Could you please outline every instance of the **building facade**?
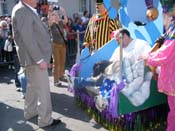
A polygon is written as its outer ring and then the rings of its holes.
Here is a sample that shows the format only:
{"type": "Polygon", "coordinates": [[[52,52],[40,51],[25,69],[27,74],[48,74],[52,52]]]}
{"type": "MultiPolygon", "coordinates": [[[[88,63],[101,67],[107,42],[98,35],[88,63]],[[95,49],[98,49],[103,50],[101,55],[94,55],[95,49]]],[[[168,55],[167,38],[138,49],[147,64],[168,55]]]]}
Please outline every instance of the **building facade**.
{"type": "Polygon", "coordinates": [[[95,0],[48,0],[48,2],[57,2],[59,6],[60,5],[63,6],[66,10],[69,17],[72,17],[70,16],[74,13],[79,13],[81,15],[84,13],[82,12],[86,10],[91,14],[93,14],[95,11],[95,0]]]}
{"type": "Polygon", "coordinates": [[[18,0],[0,0],[0,16],[4,16],[5,15],[6,16],[10,16],[14,5],[16,4],[18,0]]]}
{"type": "MultiPolygon", "coordinates": [[[[49,3],[56,2],[54,3],[60,5],[58,6],[62,6],[64,7],[66,11],[68,16],[71,17],[75,13],[79,13],[81,15],[84,13],[82,12],[86,10],[91,14],[93,14],[95,11],[95,4],[94,0],[38,0],[38,3],[42,4],[43,3],[49,3]]],[[[10,16],[12,11],[13,7],[19,0],[0,0],[0,16],[2,16],[6,15],[10,16]]]]}

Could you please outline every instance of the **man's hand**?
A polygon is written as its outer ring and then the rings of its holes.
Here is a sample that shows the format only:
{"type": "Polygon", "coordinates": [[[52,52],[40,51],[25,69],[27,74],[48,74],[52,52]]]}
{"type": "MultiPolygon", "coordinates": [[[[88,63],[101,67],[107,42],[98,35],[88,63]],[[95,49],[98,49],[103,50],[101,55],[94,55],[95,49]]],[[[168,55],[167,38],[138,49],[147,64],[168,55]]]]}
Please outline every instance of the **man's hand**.
{"type": "Polygon", "coordinates": [[[142,55],[144,56],[139,56],[138,60],[144,60],[146,66],[148,66],[148,56],[146,55],[142,55]]]}
{"type": "Polygon", "coordinates": [[[40,69],[42,70],[46,70],[48,67],[48,66],[47,62],[43,61],[42,62],[38,64],[40,69]]]}

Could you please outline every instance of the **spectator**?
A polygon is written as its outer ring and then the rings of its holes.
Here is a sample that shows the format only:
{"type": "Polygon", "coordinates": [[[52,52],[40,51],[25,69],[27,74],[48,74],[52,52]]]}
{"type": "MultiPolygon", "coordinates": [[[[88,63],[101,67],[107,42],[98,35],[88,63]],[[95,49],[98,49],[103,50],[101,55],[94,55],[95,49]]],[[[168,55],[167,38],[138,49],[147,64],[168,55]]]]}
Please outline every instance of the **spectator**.
{"type": "Polygon", "coordinates": [[[89,15],[88,11],[84,11],[83,14],[82,18],[81,16],[82,22],[85,26],[87,26],[87,25],[89,21],[89,15]]]}
{"type": "MultiPolygon", "coordinates": [[[[13,59],[13,54],[14,56],[13,51],[13,41],[12,34],[9,32],[8,31],[7,38],[5,41],[4,49],[6,58],[6,61],[12,63],[13,59]]],[[[9,69],[11,69],[13,65],[14,64],[9,64],[9,69]]]]}
{"type": "Polygon", "coordinates": [[[21,93],[21,98],[24,99],[26,94],[27,80],[25,72],[25,68],[24,67],[20,67],[20,69],[18,73],[18,79],[20,83],[21,87],[22,95],[21,93]]]}
{"type": "Polygon", "coordinates": [[[84,41],[84,35],[86,28],[82,21],[83,20],[79,18],[78,20],[77,18],[77,27],[76,25],[75,30],[79,32],[79,36],[80,50],[84,47],[82,45],[84,41]]]}
{"type": "Polygon", "coordinates": [[[5,41],[7,37],[8,29],[8,25],[6,21],[5,20],[1,20],[3,21],[0,21],[0,45],[2,60],[2,62],[6,62],[6,58],[4,49],[5,41]]]}
{"type": "Polygon", "coordinates": [[[72,55],[72,52],[76,51],[76,39],[77,35],[76,37],[76,31],[74,27],[73,20],[70,18],[68,18],[68,21],[66,25],[65,24],[65,28],[67,33],[67,38],[66,36],[67,40],[67,52],[66,50],[67,56],[67,61],[66,59],[67,64],[70,64],[71,63],[71,59],[68,57],[72,55]]]}
{"type": "Polygon", "coordinates": [[[42,1],[40,9],[41,13],[41,16],[46,17],[47,17],[48,12],[49,8],[49,6],[47,2],[47,0],[43,0],[45,1],[42,1]]]}
{"type": "Polygon", "coordinates": [[[74,13],[73,16],[73,23],[76,23],[76,20],[81,17],[79,15],[78,13],[74,13]]]}
{"type": "Polygon", "coordinates": [[[50,12],[49,16],[50,30],[52,38],[52,42],[53,56],[53,69],[54,85],[58,87],[61,86],[61,82],[59,82],[65,78],[63,78],[65,66],[66,54],[66,37],[64,33],[65,33],[65,26],[67,22],[67,18],[66,13],[63,7],[60,7],[60,9],[64,17],[64,19],[61,19],[58,13],[58,9],[54,8],[53,8],[52,12],[50,12]]]}
{"type": "Polygon", "coordinates": [[[71,18],[68,18],[68,21],[66,25],[65,26],[65,27],[67,34],[66,38],[68,42],[68,44],[74,44],[75,42],[76,36],[76,32],[73,21],[71,18]]]}

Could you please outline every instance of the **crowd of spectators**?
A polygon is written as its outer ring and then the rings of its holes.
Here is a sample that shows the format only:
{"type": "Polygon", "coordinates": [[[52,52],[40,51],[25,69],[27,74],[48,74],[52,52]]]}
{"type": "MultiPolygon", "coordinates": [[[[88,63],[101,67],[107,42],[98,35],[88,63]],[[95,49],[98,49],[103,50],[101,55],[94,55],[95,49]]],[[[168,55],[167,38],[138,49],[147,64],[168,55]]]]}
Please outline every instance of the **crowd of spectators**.
{"type": "Polygon", "coordinates": [[[0,62],[1,64],[8,63],[9,63],[9,66],[8,66],[10,69],[15,67],[12,64],[14,60],[13,55],[14,48],[13,50],[14,45],[12,35],[11,22],[11,18],[8,16],[1,16],[0,19],[0,62]]]}
{"type": "MultiPolygon", "coordinates": [[[[22,91],[23,93],[20,82],[18,78],[18,74],[20,67],[16,53],[15,45],[13,39],[12,33],[11,16],[1,16],[0,19],[0,65],[4,65],[8,67],[8,69],[13,70],[15,73],[15,78],[16,90],[18,91],[22,91]]],[[[73,14],[72,17],[68,17],[68,21],[64,28],[65,28],[65,36],[67,43],[67,47],[66,45],[67,50],[66,59],[67,63],[65,64],[70,64],[75,62],[75,59],[77,51],[77,43],[80,43],[79,48],[81,49],[83,48],[84,36],[85,31],[89,20],[90,15],[89,15],[88,11],[84,11],[83,15],[81,16],[80,14],[76,13],[73,14]],[[74,55],[74,60],[72,63],[72,57],[69,57],[70,54],[70,56],[74,55]],[[77,36],[78,34],[79,36],[79,37],[77,36]],[[79,38],[79,40],[76,39],[79,38]],[[70,61],[71,59],[71,63],[70,61]]],[[[48,25],[48,18],[47,14],[46,16],[47,10],[43,11],[41,10],[37,13],[39,13],[41,17],[40,17],[46,27],[50,27],[48,25]]],[[[45,9],[44,6],[43,9],[45,9]]]]}
{"type": "MultiPolygon", "coordinates": [[[[74,13],[73,12],[72,17],[68,17],[68,22],[65,27],[66,31],[66,38],[69,44],[74,44],[77,37],[76,31],[77,32],[78,30],[79,34],[80,47],[82,50],[82,45],[81,45],[84,41],[84,34],[88,23],[90,18],[90,15],[88,11],[86,9],[81,16],[79,13],[74,13]]],[[[42,18],[47,18],[49,10],[49,3],[47,1],[43,0],[39,2],[38,3],[38,7],[37,5],[38,12],[42,18]]],[[[61,7],[57,7],[58,5],[56,6],[55,4],[55,7],[59,8],[61,7]]],[[[62,19],[65,19],[62,17],[61,15],[62,19]]],[[[59,13],[61,14],[60,10],[59,13]]]]}
{"type": "MultiPolygon", "coordinates": [[[[68,44],[72,44],[67,47],[69,52],[71,53],[73,51],[74,53],[77,49],[76,42],[77,44],[76,38],[77,40],[77,31],[79,32],[79,36],[80,48],[81,50],[83,47],[82,45],[84,41],[84,35],[90,16],[91,15],[87,12],[89,11],[84,11],[82,17],[80,14],[76,13],[73,14],[72,17],[68,17],[68,21],[66,25],[65,24],[66,35],[66,39],[68,44]]],[[[10,16],[1,16],[0,19],[0,64],[2,64],[7,63],[9,69],[14,68],[13,64],[10,64],[14,62],[14,56],[13,56],[15,51],[13,39],[12,35],[11,18],[10,16]]],[[[38,13],[42,16],[41,18],[44,24],[47,26],[48,21],[47,16],[43,11],[41,11],[38,13]]]]}

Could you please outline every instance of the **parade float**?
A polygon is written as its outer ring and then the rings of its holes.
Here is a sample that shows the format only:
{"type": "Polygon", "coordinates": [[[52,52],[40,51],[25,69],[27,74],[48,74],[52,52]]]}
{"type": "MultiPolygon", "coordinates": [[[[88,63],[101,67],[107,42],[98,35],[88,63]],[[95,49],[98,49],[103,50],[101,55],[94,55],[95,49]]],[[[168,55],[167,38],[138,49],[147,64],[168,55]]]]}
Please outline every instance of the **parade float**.
{"type": "MultiPolygon", "coordinates": [[[[87,111],[96,121],[100,123],[108,129],[112,131],[144,131],[148,130],[152,131],[158,129],[161,124],[166,124],[167,107],[166,104],[166,96],[162,94],[157,91],[157,81],[147,72],[144,73],[144,81],[138,85],[139,81],[133,84],[134,79],[128,83],[130,84],[130,89],[123,83],[127,81],[129,74],[123,65],[126,61],[124,63],[121,57],[120,68],[120,72],[125,75],[125,80],[120,78],[120,82],[114,84],[107,81],[108,80],[104,81],[102,85],[99,89],[99,94],[95,96],[92,96],[91,93],[83,90],[79,90],[78,87],[68,87],[70,91],[74,92],[77,104],[87,111]],[[134,99],[130,98],[134,95],[134,99]],[[139,95],[140,91],[143,93],[139,95]]],[[[153,48],[155,40],[163,34],[163,22],[162,9],[159,0],[120,0],[120,7],[115,3],[119,0],[104,0],[104,3],[108,11],[110,17],[114,19],[118,15],[123,28],[127,29],[131,34],[132,38],[137,38],[142,39],[148,42],[153,48]]],[[[85,48],[81,53],[80,58],[80,63],[75,64],[70,71],[70,75],[74,77],[78,71],[79,73],[79,77],[86,78],[91,77],[93,71],[93,67],[95,63],[105,60],[109,60],[113,53],[116,48],[120,48],[116,40],[112,39],[112,40],[98,50],[90,53],[89,49],[85,48]]],[[[136,63],[137,66],[136,71],[140,71],[139,67],[136,63]]],[[[115,73],[115,69],[111,70],[115,73]]]]}

